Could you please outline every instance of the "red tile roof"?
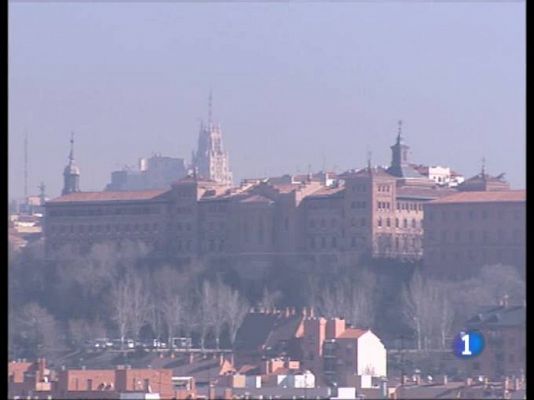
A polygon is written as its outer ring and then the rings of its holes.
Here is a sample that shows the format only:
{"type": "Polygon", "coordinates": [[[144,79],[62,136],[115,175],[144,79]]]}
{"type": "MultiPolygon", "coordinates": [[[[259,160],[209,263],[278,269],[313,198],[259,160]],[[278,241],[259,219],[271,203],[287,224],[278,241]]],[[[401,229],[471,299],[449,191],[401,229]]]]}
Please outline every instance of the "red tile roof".
{"type": "Polygon", "coordinates": [[[124,191],[116,192],[107,191],[97,192],[76,192],[61,196],[46,203],[52,203],[85,202],[116,201],[123,201],[146,200],[153,199],[169,191],[166,189],[159,189],[157,190],[124,191]]]}
{"type": "Polygon", "coordinates": [[[503,202],[526,202],[526,190],[508,190],[506,191],[484,191],[460,192],[431,201],[429,204],[456,203],[468,203],[503,202]]]}
{"type": "Polygon", "coordinates": [[[347,328],[338,338],[353,338],[357,339],[358,338],[367,332],[369,331],[364,329],[351,328],[347,328]]]}
{"type": "Polygon", "coordinates": [[[320,189],[308,196],[307,197],[307,198],[311,198],[320,197],[320,198],[329,197],[335,195],[341,195],[341,194],[345,189],[345,187],[344,187],[338,186],[340,187],[324,187],[320,189]]]}

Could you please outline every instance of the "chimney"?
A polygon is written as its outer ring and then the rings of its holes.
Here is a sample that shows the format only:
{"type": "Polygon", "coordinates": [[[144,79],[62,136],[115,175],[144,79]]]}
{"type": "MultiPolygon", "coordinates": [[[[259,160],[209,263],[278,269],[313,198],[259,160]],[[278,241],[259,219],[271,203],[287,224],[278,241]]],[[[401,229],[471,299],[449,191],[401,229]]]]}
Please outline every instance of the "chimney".
{"type": "Polygon", "coordinates": [[[193,352],[189,352],[188,355],[188,360],[189,364],[192,364],[194,361],[194,354],[193,352]]]}
{"type": "Polygon", "coordinates": [[[310,307],[309,312],[310,317],[312,317],[313,319],[314,315],[314,308],[312,307],[310,307]]]}
{"type": "Polygon", "coordinates": [[[473,382],[472,378],[468,377],[467,379],[466,377],[466,386],[470,386],[474,383],[473,382]]]}
{"type": "Polygon", "coordinates": [[[286,318],[289,318],[291,314],[290,309],[291,308],[287,307],[286,306],[285,313],[286,318]]]}
{"type": "Polygon", "coordinates": [[[447,385],[448,383],[448,376],[445,374],[443,374],[441,378],[442,378],[441,381],[442,385],[447,385]]]}
{"type": "Polygon", "coordinates": [[[401,385],[406,385],[408,381],[407,376],[408,375],[402,374],[401,377],[401,385]]]}
{"type": "Polygon", "coordinates": [[[224,357],[225,356],[221,353],[219,356],[219,366],[222,366],[225,360],[224,357]]]}
{"type": "Polygon", "coordinates": [[[421,385],[422,381],[421,379],[421,375],[420,374],[416,374],[415,377],[415,381],[416,385],[421,385]]]}
{"type": "Polygon", "coordinates": [[[291,315],[295,315],[296,314],[296,310],[295,307],[291,307],[291,315]]]}
{"type": "Polygon", "coordinates": [[[307,318],[307,311],[306,307],[303,307],[302,312],[302,316],[305,318],[307,318]]]}

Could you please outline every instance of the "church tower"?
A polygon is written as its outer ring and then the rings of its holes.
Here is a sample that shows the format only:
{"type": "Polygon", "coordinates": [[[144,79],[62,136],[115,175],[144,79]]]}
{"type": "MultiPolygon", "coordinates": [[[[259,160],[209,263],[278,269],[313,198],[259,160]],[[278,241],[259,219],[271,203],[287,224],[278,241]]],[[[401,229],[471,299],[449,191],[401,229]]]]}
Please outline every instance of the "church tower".
{"type": "Polygon", "coordinates": [[[391,164],[388,170],[389,173],[395,176],[400,177],[404,176],[403,169],[409,166],[408,159],[409,146],[404,143],[402,137],[402,121],[398,121],[398,133],[397,137],[396,142],[392,147],[391,145],[392,155],[391,164]]]}
{"type": "Polygon", "coordinates": [[[74,161],[74,133],[72,133],[70,142],[71,146],[69,157],[69,163],[65,168],[63,173],[64,179],[64,184],[62,192],[62,195],[80,191],[79,187],[80,171],[78,167],[74,161]]]}
{"type": "Polygon", "coordinates": [[[219,183],[232,185],[232,174],[229,167],[229,157],[227,152],[225,152],[223,147],[222,132],[219,124],[212,123],[212,94],[210,93],[209,99],[208,122],[206,126],[201,122],[197,151],[192,160],[193,169],[199,178],[212,180],[219,183]]]}

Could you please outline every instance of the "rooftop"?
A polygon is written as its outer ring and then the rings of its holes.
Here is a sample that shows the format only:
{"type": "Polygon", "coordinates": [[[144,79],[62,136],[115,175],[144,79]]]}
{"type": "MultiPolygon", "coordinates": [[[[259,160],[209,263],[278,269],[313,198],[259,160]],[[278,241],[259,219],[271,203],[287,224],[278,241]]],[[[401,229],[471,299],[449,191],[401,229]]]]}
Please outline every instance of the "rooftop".
{"type": "Polygon", "coordinates": [[[468,203],[502,202],[526,202],[526,190],[508,190],[506,191],[482,191],[462,192],[458,192],[449,196],[446,196],[436,200],[434,200],[429,204],[468,203]]]}
{"type": "Polygon", "coordinates": [[[111,192],[112,191],[91,192],[75,192],[61,196],[46,203],[48,204],[86,202],[96,202],[100,201],[104,202],[111,201],[130,201],[154,199],[159,196],[169,191],[166,189],[158,189],[156,190],[123,191],[111,192]]]}

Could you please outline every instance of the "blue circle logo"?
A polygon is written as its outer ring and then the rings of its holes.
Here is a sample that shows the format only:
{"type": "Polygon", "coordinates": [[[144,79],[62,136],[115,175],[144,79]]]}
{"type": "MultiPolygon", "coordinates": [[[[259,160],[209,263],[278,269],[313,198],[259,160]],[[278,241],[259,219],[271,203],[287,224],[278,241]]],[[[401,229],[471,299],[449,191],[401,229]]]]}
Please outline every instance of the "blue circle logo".
{"type": "Polygon", "coordinates": [[[485,345],[485,341],[483,336],[480,332],[476,331],[463,331],[454,337],[453,348],[454,354],[458,357],[466,359],[475,357],[481,354],[484,349],[485,345]]]}

